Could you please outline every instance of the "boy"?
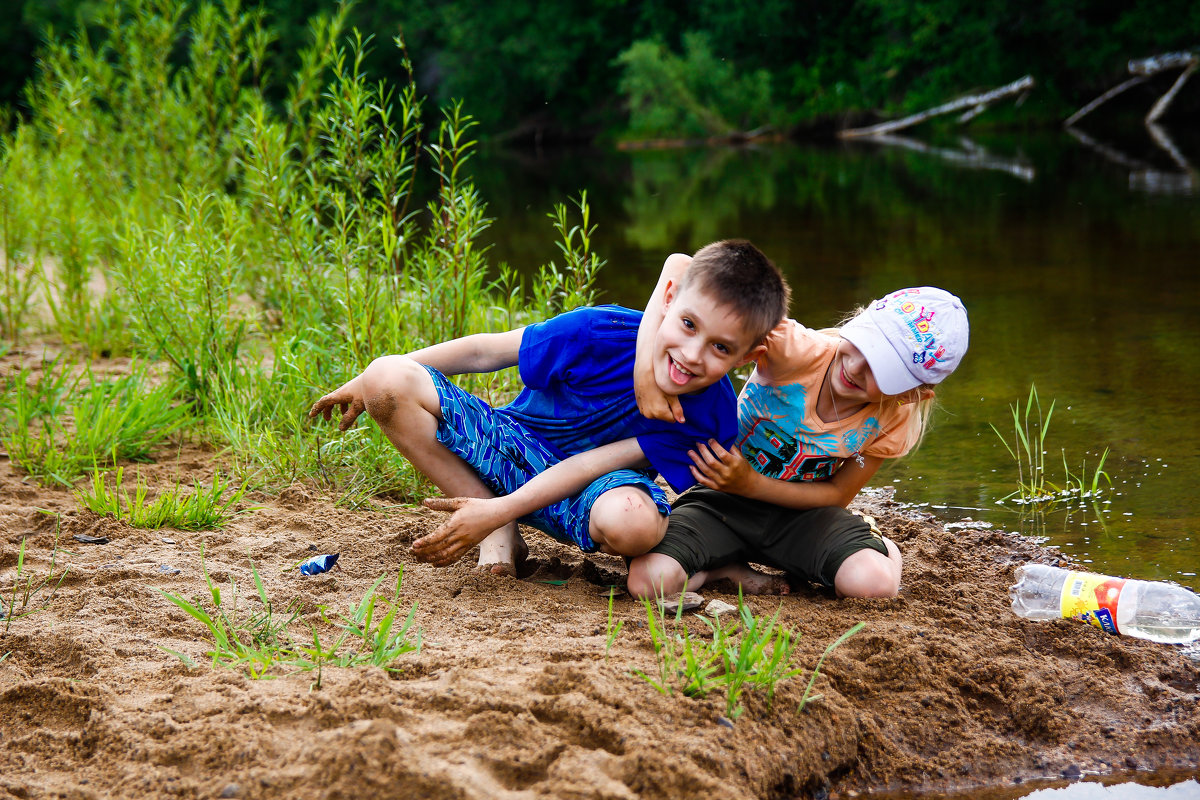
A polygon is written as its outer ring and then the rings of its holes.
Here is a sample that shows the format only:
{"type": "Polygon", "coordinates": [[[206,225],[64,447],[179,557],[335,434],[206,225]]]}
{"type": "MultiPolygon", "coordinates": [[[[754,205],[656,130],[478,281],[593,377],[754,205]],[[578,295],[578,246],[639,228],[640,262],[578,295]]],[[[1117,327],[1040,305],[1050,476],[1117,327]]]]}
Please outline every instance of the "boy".
{"type": "Polygon", "coordinates": [[[473,335],[402,355],[377,358],[363,373],[318,401],[309,413],[330,418],[334,405],[343,412],[340,428],[345,431],[365,409],[402,454],[453,500],[427,503],[432,507],[456,511],[443,526],[412,544],[417,559],[446,567],[479,543],[479,564],[498,574],[513,574],[526,548],[515,527],[518,519],[583,549],[636,557],[661,540],[670,506],[652,474],[656,470],[679,492],[693,483],[687,451],[710,438],[730,443],[736,433],[736,399],[725,372],[758,356],[763,338],[786,314],[789,290],[776,267],[748,241],[732,240],[711,244],[697,252],[684,280],[669,282],[662,296],[662,319],[649,343],[655,387],[687,408],[688,423],[645,419],[637,409],[632,375],[641,313],[615,306],[577,309],[547,321],[504,333],[473,335]],[[445,375],[492,371],[517,365],[526,388],[510,405],[495,410],[447,381],[445,375]]]}

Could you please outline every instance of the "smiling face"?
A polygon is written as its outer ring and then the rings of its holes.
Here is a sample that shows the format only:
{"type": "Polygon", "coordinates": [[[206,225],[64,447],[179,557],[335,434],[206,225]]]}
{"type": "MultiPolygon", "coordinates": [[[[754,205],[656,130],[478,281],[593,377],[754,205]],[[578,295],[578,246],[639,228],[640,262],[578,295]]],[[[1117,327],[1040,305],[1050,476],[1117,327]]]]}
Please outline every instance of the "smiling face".
{"type": "Polygon", "coordinates": [[[841,339],[829,369],[828,378],[829,388],[842,414],[847,413],[846,409],[858,409],[867,404],[880,402],[884,396],[877,384],[868,361],[859,349],[848,340],[841,339]]]}
{"type": "Polygon", "coordinates": [[[676,284],[670,283],[664,295],[664,317],[655,337],[654,376],[659,389],[667,395],[678,395],[698,391],[716,382],[731,369],[747,362],[762,351],[762,345],[757,346],[740,316],[726,306],[715,301],[704,291],[690,286],[680,290],[676,284]]]}

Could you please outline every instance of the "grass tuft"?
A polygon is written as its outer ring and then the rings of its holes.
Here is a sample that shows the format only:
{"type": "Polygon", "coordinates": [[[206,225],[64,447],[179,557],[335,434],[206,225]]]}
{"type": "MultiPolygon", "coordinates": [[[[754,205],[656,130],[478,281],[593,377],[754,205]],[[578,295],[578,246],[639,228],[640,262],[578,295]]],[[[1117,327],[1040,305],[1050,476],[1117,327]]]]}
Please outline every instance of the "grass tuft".
{"type": "Polygon", "coordinates": [[[116,469],[115,486],[110,491],[104,473],[99,470],[94,471],[90,488],[75,490],[75,496],[80,505],[98,515],[111,517],[137,528],[156,530],[164,527],[192,531],[220,528],[235,515],[248,512],[256,509],[233,510],[241,501],[247,489],[245,482],[237,490],[222,482],[220,472],[215,473],[211,486],[204,486],[197,480],[193,485],[191,493],[185,495],[177,481],[172,489],[161,493],[152,502],[147,500],[149,490],[139,474],[132,496],[123,487],[124,467],[116,469]]]}
{"type": "Polygon", "coordinates": [[[1070,471],[1065,451],[1061,451],[1064,478],[1061,486],[1052,482],[1047,477],[1047,439],[1056,401],[1052,401],[1044,413],[1035,384],[1031,386],[1023,411],[1019,402],[1010,406],[1013,430],[1013,438],[1011,443],[994,424],[990,425],[1017,467],[1017,489],[1000,500],[1001,504],[1010,500],[1020,505],[1037,504],[1051,504],[1066,500],[1086,500],[1100,494],[1104,490],[1102,483],[1112,484],[1111,478],[1103,469],[1109,453],[1107,447],[1090,473],[1085,460],[1077,474],[1070,471]]]}
{"type": "MultiPolygon", "coordinates": [[[[755,616],[739,592],[737,617],[726,622],[715,616],[697,615],[708,629],[711,639],[693,634],[683,620],[681,605],[672,616],[666,615],[661,604],[644,599],[647,622],[658,665],[658,674],[654,678],[639,670],[633,672],[663,694],[673,694],[676,690],[688,697],[702,698],[713,692],[725,691],[727,717],[733,721],[744,713],[743,695],[748,690],[763,692],[769,709],[780,684],[803,673],[803,669],[793,665],[795,631],[779,623],[780,608],[769,618],[755,616]]],[[[863,628],[865,623],[859,622],[827,648],[814,669],[797,711],[816,698],[809,696],[821,667],[829,653],[863,628]]]]}
{"type": "Polygon", "coordinates": [[[69,566],[63,568],[59,572],[57,559],[59,552],[58,543],[61,531],[61,515],[55,512],[38,509],[40,513],[53,514],[55,518],[55,530],[50,563],[45,575],[38,574],[25,569],[26,539],[22,539],[18,553],[15,575],[10,586],[0,590],[0,617],[4,624],[2,635],[7,635],[14,621],[46,609],[70,570],[69,566]]]}
{"type": "Polygon", "coordinates": [[[607,660],[610,651],[620,634],[625,624],[625,620],[620,620],[614,626],[613,617],[613,609],[616,587],[609,587],[605,648],[605,659],[607,660]]]}
{"type": "Polygon", "coordinates": [[[29,382],[29,372],[23,369],[12,379],[12,416],[0,441],[13,462],[42,484],[69,486],[95,464],[114,464],[120,460],[147,461],[154,448],[188,424],[189,406],[175,403],[170,385],[153,385],[146,367],[135,364],[129,374],[113,378],[96,378],[88,366],[71,378],[71,368],[61,356],[35,381],[29,382]]]}
{"type": "MultiPolygon", "coordinates": [[[[329,644],[324,644],[318,623],[303,618],[300,601],[291,602],[277,615],[257,569],[251,561],[250,568],[261,610],[253,613],[239,611],[237,584],[231,577],[229,592],[224,597],[207,570],[201,549],[201,568],[211,603],[191,599],[163,590],[167,599],[207,628],[212,646],[207,653],[213,666],[240,670],[253,679],[269,679],[288,674],[316,672],[312,689],[320,689],[325,666],[349,668],[370,665],[397,672],[396,660],[409,652],[419,652],[422,644],[421,630],[412,631],[417,606],[415,602],[401,618],[400,592],[404,570],[398,570],[395,587],[390,597],[376,594],[386,574],[375,580],[358,603],[351,605],[349,612],[332,618],[327,606],[318,606],[315,617],[323,626],[332,626],[336,632],[329,644]],[[295,638],[291,629],[301,622],[308,629],[302,643],[295,638]]],[[[182,652],[161,648],[179,658],[190,670],[196,661],[182,652]]]]}

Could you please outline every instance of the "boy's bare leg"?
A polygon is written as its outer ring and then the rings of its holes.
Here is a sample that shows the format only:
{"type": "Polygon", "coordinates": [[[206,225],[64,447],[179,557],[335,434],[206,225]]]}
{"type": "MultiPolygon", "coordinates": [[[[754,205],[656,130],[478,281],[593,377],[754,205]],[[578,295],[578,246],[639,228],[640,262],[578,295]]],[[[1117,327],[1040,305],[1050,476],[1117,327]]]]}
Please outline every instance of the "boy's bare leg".
{"type": "Polygon", "coordinates": [[[589,534],[602,552],[631,557],[641,556],[657,545],[662,539],[666,530],[667,516],[660,512],[654,501],[644,490],[632,485],[615,487],[604,492],[596,500],[589,512],[589,534]]]}
{"type": "Polygon", "coordinates": [[[689,580],[682,566],[671,556],[661,553],[648,553],[633,559],[630,564],[627,585],[630,595],[636,599],[652,599],[656,597],[669,597],[691,588],[689,580]]]}
{"type": "MultiPolygon", "coordinates": [[[[361,375],[363,400],[366,410],[396,448],[448,497],[492,498],[494,494],[482,481],[471,467],[437,441],[436,433],[441,417],[440,397],[430,375],[420,364],[405,356],[388,356],[374,360],[361,375]]],[[[514,521],[494,531],[481,542],[479,565],[497,574],[516,575],[516,562],[525,557],[527,549],[514,521]]]]}
{"type": "Polygon", "coordinates": [[[507,575],[515,578],[517,574],[516,566],[525,561],[528,555],[528,546],[517,530],[517,525],[515,521],[488,535],[479,545],[478,568],[496,575],[507,575]]]}

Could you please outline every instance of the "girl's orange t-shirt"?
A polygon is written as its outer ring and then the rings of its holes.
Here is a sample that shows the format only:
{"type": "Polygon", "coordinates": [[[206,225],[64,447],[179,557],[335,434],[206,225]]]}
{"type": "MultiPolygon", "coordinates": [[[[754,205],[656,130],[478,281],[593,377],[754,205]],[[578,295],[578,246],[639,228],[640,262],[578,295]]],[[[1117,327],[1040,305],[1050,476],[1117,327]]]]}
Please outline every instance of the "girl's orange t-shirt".
{"type": "Polygon", "coordinates": [[[765,353],[759,359],[738,400],[739,433],[738,444],[745,459],[759,472],[770,478],[792,481],[824,480],[830,478],[846,459],[864,455],[889,459],[907,453],[908,429],[915,406],[886,399],[880,404],[870,404],[845,418],[826,423],[815,413],[817,395],[841,339],[803,326],[794,320],[784,320],[767,338],[765,353]]]}

